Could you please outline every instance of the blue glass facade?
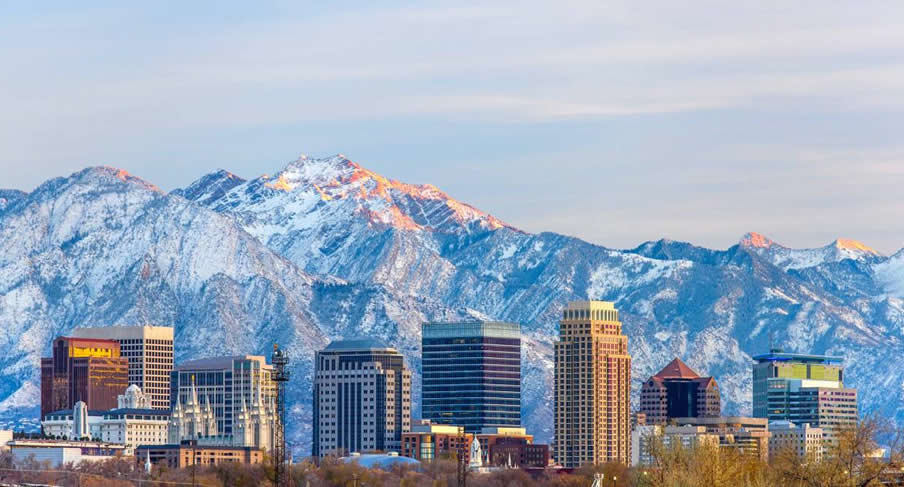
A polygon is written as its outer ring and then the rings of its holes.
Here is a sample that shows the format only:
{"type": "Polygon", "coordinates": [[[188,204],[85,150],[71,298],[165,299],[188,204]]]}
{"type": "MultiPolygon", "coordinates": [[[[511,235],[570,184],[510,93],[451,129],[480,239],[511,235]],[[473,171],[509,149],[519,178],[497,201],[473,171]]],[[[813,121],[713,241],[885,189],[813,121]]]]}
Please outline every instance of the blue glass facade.
{"type": "Polygon", "coordinates": [[[426,323],[422,330],[422,417],[435,423],[463,426],[466,432],[477,433],[486,427],[518,427],[521,423],[521,361],[520,326],[516,324],[491,322],[468,322],[464,323],[426,323]]]}

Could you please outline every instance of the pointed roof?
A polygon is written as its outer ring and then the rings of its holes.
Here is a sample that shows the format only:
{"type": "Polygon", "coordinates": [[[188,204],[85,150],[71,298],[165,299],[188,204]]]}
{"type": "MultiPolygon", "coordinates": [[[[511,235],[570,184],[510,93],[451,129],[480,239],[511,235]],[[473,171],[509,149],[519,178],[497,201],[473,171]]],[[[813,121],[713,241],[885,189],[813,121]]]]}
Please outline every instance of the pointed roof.
{"type": "Polygon", "coordinates": [[[691,369],[682,361],[678,358],[676,358],[672,361],[653,377],[660,379],[680,378],[683,379],[694,379],[699,378],[699,375],[691,369]]]}

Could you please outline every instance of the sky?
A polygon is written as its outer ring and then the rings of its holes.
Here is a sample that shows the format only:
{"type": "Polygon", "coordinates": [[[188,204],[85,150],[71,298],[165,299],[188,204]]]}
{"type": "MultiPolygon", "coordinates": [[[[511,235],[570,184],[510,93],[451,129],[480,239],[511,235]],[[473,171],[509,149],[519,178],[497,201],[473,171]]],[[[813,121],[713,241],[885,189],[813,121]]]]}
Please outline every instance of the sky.
{"type": "Polygon", "coordinates": [[[904,10],[901,0],[869,1],[630,2],[525,0],[516,2],[145,2],[141,4],[74,2],[2,2],[0,19],[0,188],[31,190],[45,180],[97,164],[120,167],[169,191],[220,167],[248,178],[275,172],[302,153],[319,156],[341,153],[371,170],[404,182],[431,184],[526,231],[557,231],[610,247],[629,248],[649,239],[670,238],[721,249],[735,244],[745,232],[758,231],[787,246],[816,248],[840,237],[857,239],[889,255],[904,246],[904,10]]]}

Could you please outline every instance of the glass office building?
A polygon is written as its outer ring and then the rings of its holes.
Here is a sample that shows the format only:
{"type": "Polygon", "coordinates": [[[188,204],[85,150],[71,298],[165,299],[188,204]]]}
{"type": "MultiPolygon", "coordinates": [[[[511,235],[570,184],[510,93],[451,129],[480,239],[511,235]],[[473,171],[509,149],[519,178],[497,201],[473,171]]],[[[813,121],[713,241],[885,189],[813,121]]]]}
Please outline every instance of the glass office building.
{"type": "Polygon", "coordinates": [[[469,433],[480,433],[484,428],[521,426],[521,352],[520,325],[501,322],[476,322],[424,323],[422,336],[422,417],[434,423],[462,426],[469,433]]]}
{"type": "Polygon", "coordinates": [[[832,438],[839,428],[855,424],[858,418],[857,389],[844,387],[843,359],[840,357],[791,353],[774,350],[769,353],[753,357],[757,362],[753,368],[753,412],[755,417],[766,418],[770,421],[788,421],[798,424],[809,424],[823,429],[827,438],[832,438]]]}

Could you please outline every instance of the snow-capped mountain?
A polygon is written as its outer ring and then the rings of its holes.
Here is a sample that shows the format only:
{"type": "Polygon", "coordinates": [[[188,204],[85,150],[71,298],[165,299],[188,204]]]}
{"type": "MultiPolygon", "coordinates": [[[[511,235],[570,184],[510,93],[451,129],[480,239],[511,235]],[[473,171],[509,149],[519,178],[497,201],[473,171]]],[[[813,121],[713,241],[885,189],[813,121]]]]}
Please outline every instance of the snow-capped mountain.
{"type": "Polygon", "coordinates": [[[750,413],[751,356],[768,350],[770,339],[785,349],[845,355],[850,383],[860,388],[863,411],[879,411],[904,422],[904,368],[898,365],[904,326],[904,251],[887,258],[857,242],[841,240],[820,249],[792,250],[753,233],[725,251],[666,240],[645,243],[631,250],[610,249],[554,233],[525,233],[430,186],[391,181],[339,155],[322,159],[302,157],[274,175],[245,179],[225,171],[216,171],[169,195],[113,169],[94,168],[46,183],[32,193],[0,191],[0,343],[1,351],[0,413],[10,418],[32,413],[20,407],[37,397],[37,357],[48,352],[51,338],[79,324],[171,323],[177,327],[177,359],[229,352],[264,353],[274,341],[291,345],[295,379],[292,384],[293,437],[297,451],[307,451],[311,363],[315,349],[340,336],[373,335],[399,345],[419,379],[419,325],[423,320],[476,316],[519,322],[524,330],[523,412],[525,425],[543,442],[552,436],[551,405],[552,344],[561,307],[571,299],[615,300],[625,323],[636,385],[677,356],[702,374],[715,376],[720,383],[726,412],[750,413]],[[256,338],[236,344],[238,336],[256,338]]]}

